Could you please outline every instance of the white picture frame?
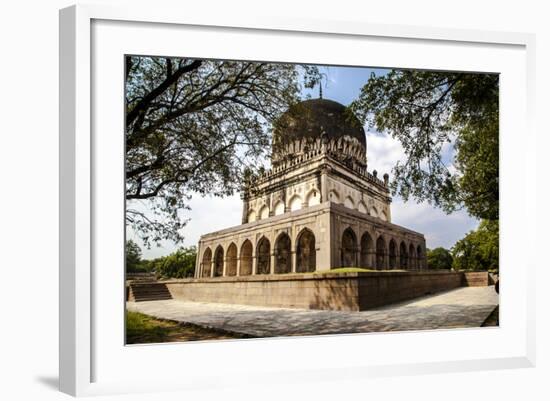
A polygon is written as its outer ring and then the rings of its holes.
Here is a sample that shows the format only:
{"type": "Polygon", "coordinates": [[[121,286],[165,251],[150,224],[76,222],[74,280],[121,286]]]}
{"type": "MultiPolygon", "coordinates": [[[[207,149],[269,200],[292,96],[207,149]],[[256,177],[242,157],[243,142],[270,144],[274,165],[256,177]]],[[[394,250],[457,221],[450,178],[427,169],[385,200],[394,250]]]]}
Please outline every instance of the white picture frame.
{"type": "MultiPolygon", "coordinates": [[[[195,15],[164,8],[117,8],[101,5],[78,5],[60,11],[60,391],[77,396],[115,393],[196,389],[235,385],[234,375],[248,373],[261,385],[262,380],[311,381],[370,377],[535,366],[534,309],[534,251],[524,258],[519,250],[534,247],[515,235],[513,231],[534,230],[536,209],[527,202],[530,191],[534,189],[535,137],[533,126],[534,78],[534,36],[530,34],[441,29],[409,26],[376,25],[355,21],[333,21],[267,17],[241,19],[237,16],[195,15]],[[502,191],[501,244],[515,246],[502,246],[501,327],[487,330],[468,329],[444,331],[270,339],[128,347],[121,341],[123,305],[115,304],[107,311],[123,290],[120,274],[97,269],[102,261],[119,262],[124,258],[120,240],[124,229],[120,215],[123,205],[117,191],[123,191],[121,153],[123,131],[121,127],[123,93],[116,75],[124,70],[105,70],[122,63],[122,53],[174,55],[175,47],[155,48],[159,38],[174,32],[178,35],[202,35],[209,38],[191,56],[206,56],[222,34],[250,45],[259,35],[266,44],[247,56],[244,49],[238,56],[260,59],[270,58],[268,51],[279,52],[274,61],[300,61],[298,52],[309,62],[328,62],[336,39],[340,46],[401,47],[401,52],[380,51],[386,61],[376,66],[422,68],[472,70],[471,64],[492,57],[480,71],[500,72],[504,79],[501,95],[501,163],[502,191]],[[430,64],[426,59],[414,62],[413,50],[431,52],[437,46],[439,60],[430,64]],[[223,376],[213,367],[206,376],[204,359],[219,357],[219,370],[231,367],[234,372],[223,376]],[[166,368],[143,372],[142,378],[131,369],[141,360],[145,366],[158,366],[158,361],[167,361],[166,368]],[[109,123],[115,133],[111,143],[103,134],[93,134],[109,123]],[[296,44],[268,46],[285,40],[294,43],[311,43],[309,54],[296,44]],[[513,144],[512,132],[522,132],[525,136],[524,144],[513,144]],[[96,235],[103,232],[115,246],[107,248],[96,235]],[[289,353],[303,357],[291,365],[282,357],[289,353]],[[453,349],[438,349],[438,342],[453,341],[453,349]],[[111,118],[103,114],[107,107],[120,115],[111,118]],[[523,184],[523,191],[508,185],[512,181],[523,184]],[[463,52],[462,64],[450,59],[463,52]],[[103,179],[108,171],[114,172],[111,181],[103,179]],[[185,355],[186,365],[174,365],[185,355]],[[321,359],[317,352],[321,346],[325,352],[321,359]],[[373,349],[367,353],[370,346],[382,351],[378,355],[373,349]],[[507,163],[514,152],[514,164],[507,163]],[[390,346],[396,355],[385,352],[390,346]],[[471,344],[468,350],[460,344],[471,344]],[[262,363],[258,356],[270,361],[262,363]]],[[[218,46],[215,57],[237,58],[236,51],[218,46]]],[[[358,55],[356,59],[341,60],[339,64],[366,65],[358,55]]]]}

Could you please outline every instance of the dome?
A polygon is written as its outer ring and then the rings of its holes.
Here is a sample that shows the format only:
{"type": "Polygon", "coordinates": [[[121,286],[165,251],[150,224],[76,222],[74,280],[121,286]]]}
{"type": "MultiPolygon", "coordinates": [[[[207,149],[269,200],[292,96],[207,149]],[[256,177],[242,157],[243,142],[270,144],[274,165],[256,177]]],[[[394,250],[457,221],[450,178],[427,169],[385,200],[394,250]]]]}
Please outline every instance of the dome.
{"type": "Polygon", "coordinates": [[[319,98],[315,99],[306,100],[293,105],[278,119],[274,125],[273,140],[274,144],[282,144],[287,143],[304,138],[314,140],[322,137],[325,133],[328,140],[334,139],[338,139],[345,136],[356,138],[362,146],[366,149],[366,141],[365,132],[362,125],[357,117],[345,106],[337,102],[331,100],[319,98]]]}

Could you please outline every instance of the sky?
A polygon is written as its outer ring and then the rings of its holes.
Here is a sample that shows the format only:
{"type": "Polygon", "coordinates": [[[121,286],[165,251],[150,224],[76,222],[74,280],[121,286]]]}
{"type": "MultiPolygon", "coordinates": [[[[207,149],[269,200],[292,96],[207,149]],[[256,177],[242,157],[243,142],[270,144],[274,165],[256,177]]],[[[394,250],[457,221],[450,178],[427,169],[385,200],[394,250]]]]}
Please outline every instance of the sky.
{"type": "MultiPolygon", "coordinates": [[[[197,245],[200,235],[214,231],[240,225],[242,217],[242,202],[238,194],[225,198],[205,197],[195,194],[189,203],[190,209],[182,212],[182,217],[189,220],[182,232],[185,238],[182,244],[175,244],[171,242],[163,242],[160,247],[152,245],[150,249],[145,248],[141,242],[129,228],[128,239],[132,239],[141,246],[143,259],[150,259],[169,254],[181,246],[197,245]]],[[[426,246],[431,249],[441,246],[448,249],[468,232],[476,228],[480,221],[471,217],[463,210],[448,215],[426,203],[416,203],[412,198],[405,202],[399,196],[394,196],[391,206],[392,223],[423,233],[426,239],[426,246]]],[[[321,67],[321,72],[325,74],[323,81],[323,98],[334,100],[347,106],[358,97],[361,87],[366,83],[373,72],[377,75],[383,75],[387,70],[358,67],[321,67]]],[[[399,142],[388,135],[366,130],[368,170],[378,170],[379,177],[388,172],[391,180],[391,171],[396,162],[404,159],[404,152],[399,142]]],[[[311,89],[303,89],[302,97],[310,96],[316,99],[319,95],[319,87],[311,89]]],[[[444,160],[452,161],[454,152],[452,145],[444,147],[444,160]]]]}

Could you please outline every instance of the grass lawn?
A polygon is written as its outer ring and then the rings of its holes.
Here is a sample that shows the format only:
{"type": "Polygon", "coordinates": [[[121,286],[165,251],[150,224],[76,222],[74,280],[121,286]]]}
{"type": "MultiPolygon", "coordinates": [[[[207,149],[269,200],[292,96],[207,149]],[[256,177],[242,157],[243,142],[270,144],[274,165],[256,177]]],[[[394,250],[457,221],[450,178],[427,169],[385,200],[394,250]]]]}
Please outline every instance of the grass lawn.
{"type": "Polygon", "coordinates": [[[247,336],[228,333],[191,324],[159,319],[137,312],[126,311],[126,344],[133,344],[158,343],[222,339],[247,338],[247,336]]]}
{"type": "Polygon", "coordinates": [[[354,267],[340,267],[342,268],[337,268],[325,271],[318,271],[314,272],[315,274],[332,273],[345,273],[364,272],[372,272],[377,270],[364,268],[354,267]]]}
{"type": "Polygon", "coordinates": [[[328,270],[316,271],[309,273],[289,273],[279,274],[276,276],[289,275],[315,274],[326,274],[331,273],[329,274],[340,273],[350,273],[373,272],[379,272],[383,273],[388,272],[405,272],[406,270],[399,269],[385,270],[380,270],[367,268],[353,267],[339,267],[341,268],[336,268],[328,270]]]}
{"type": "Polygon", "coordinates": [[[393,272],[400,271],[406,271],[404,270],[397,269],[387,270],[379,270],[366,268],[352,267],[340,267],[342,268],[337,268],[329,270],[323,271],[318,271],[314,272],[314,274],[335,273],[352,273],[359,272],[357,273],[364,272],[384,272],[389,271],[393,272]]]}

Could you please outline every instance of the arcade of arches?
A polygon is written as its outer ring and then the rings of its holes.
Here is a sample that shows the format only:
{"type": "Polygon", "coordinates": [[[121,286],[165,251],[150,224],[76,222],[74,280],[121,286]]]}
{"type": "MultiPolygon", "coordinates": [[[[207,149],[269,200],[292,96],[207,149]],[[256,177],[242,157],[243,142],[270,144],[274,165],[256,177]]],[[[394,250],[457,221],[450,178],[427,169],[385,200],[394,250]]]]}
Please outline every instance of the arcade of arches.
{"type": "Polygon", "coordinates": [[[422,268],[424,258],[421,244],[414,244],[412,241],[406,244],[406,240],[397,240],[390,237],[389,242],[384,238],[388,235],[378,235],[375,248],[374,245],[373,236],[366,230],[362,235],[360,241],[357,241],[357,237],[355,233],[351,228],[347,228],[343,233],[341,243],[341,252],[340,267],[358,267],[381,270],[386,269],[398,269],[409,270],[422,268]],[[396,241],[399,241],[399,249],[396,241]]]}
{"type": "MultiPolygon", "coordinates": [[[[273,244],[263,235],[257,243],[255,249],[251,241],[247,239],[242,243],[239,250],[234,242],[230,243],[225,254],[222,245],[217,245],[213,254],[210,246],[204,251],[200,265],[200,277],[245,276],[255,274],[261,275],[270,274],[306,273],[316,271],[317,267],[315,239],[314,233],[308,229],[303,229],[297,236],[293,247],[291,238],[286,232],[280,233],[273,244]]],[[[358,267],[381,270],[388,269],[421,269],[423,265],[423,249],[421,245],[411,242],[407,244],[405,240],[387,239],[381,234],[377,236],[375,241],[372,234],[368,231],[364,232],[359,239],[352,228],[348,227],[342,234],[340,250],[340,267],[358,267]]]]}
{"type": "Polygon", "coordinates": [[[227,253],[224,258],[224,248],[220,245],[216,246],[213,254],[210,247],[205,248],[200,265],[200,277],[245,276],[255,274],[285,274],[295,272],[301,273],[314,272],[316,268],[316,259],[315,236],[312,231],[306,228],[299,233],[295,242],[295,247],[293,251],[291,239],[287,233],[281,233],[277,238],[273,246],[265,236],[261,237],[254,250],[252,242],[248,239],[243,242],[239,252],[236,245],[233,241],[227,249],[227,253]]]}

